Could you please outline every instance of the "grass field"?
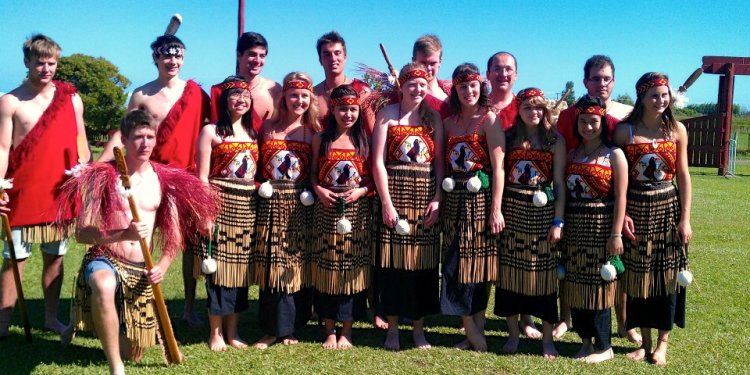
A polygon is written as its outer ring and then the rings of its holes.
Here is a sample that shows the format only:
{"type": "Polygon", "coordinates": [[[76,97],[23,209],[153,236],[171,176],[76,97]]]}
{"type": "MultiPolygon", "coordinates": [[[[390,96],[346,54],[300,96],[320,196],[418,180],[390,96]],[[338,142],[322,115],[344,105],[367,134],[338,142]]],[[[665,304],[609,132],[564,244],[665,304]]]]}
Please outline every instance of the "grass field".
{"type": "MultiPolygon", "coordinates": [[[[265,351],[232,349],[222,354],[211,353],[205,343],[208,328],[189,329],[179,319],[183,305],[179,261],[175,261],[163,286],[182,351],[187,357],[186,364],[170,367],[163,365],[159,348],[149,349],[143,362],[126,364],[128,372],[134,374],[156,373],[181,374],[312,373],[388,374],[395,373],[484,374],[525,373],[613,373],[710,373],[743,374],[750,373],[750,299],[750,258],[748,254],[750,211],[750,163],[738,164],[738,178],[717,177],[715,169],[693,169],[694,200],[692,224],[695,234],[690,247],[691,267],[696,279],[688,291],[687,329],[676,329],[671,336],[667,366],[664,370],[645,363],[634,363],[623,356],[634,347],[623,339],[613,338],[616,359],[597,365],[586,365],[570,359],[578,348],[579,340],[575,333],[569,333],[556,345],[563,357],[553,361],[545,361],[539,355],[541,342],[523,339],[519,354],[510,356],[498,354],[507,336],[505,321],[489,315],[488,334],[489,353],[481,354],[453,349],[452,345],[461,339],[456,319],[435,316],[427,318],[428,338],[435,348],[429,350],[411,349],[409,331],[402,334],[402,352],[392,353],[381,349],[385,334],[364,323],[355,325],[354,340],[356,348],[346,351],[327,351],[321,348],[322,328],[311,323],[299,333],[302,343],[294,347],[274,346],[265,351]]],[[[61,348],[57,335],[40,330],[43,320],[43,303],[39,283],[42,258],[36,252],[29,261],[24,285],[34,328],[34,343],[25,343],[16,312],[10,338],[0,343],[0,369],[2,374],[99,374],[107,372],[106,362],[97,340],[80,334],[69,348],[61,348]]],[[[67,310],[73,279],[84,251],[81,246],[74,246],[65,259],[66,271],[60,317],[67,322],[67,310]]],[[[261,335],[257,327],[257,288],[252,288],[251,310],[242,315],[240,327],[242,337],[252,341],[261,335]]],[[[204,304],[205,293],[199,284],[199,307],[204,304]]]]}

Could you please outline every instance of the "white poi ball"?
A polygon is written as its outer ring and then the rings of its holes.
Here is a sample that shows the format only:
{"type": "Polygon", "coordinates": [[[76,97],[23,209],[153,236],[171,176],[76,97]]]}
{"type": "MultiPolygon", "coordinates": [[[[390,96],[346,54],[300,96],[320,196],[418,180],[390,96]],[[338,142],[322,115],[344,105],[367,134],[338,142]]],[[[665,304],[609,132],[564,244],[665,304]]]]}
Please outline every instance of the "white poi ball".
{"type": "Polygon", "coordinates": [[[680,286],[685,287],[686,287],[691,284],[693,280],[693,276],[691,272],[687,270],[683,270],[678,273],[677,277],[677,281],[680,286]]]}
{"type": "Polygon", "coordinates": [[[657,181],[661,181],[665,178],[665,174],[666,175],[664,171],[660,169],[659,168],[656,172],[655,170],[654,177],[655,177],[657,181]]]}
{"type": "Polygon", "coordinates": [[[608,262],[600,268],[600,275],[604,281],[613,281],[616,277],[616,271],[615,267],[608,262]]]}
{"type": "Polygon", "coordinates": [[[410,225],[406,219],[399,219],[397,223],[395,228],[396,232],[400,235],[406,235],[410,233],[410,225]]]}
{"type": "Polygon", "coordinates": [[[258,191],[258,195],[263,198],[267,199],[271,197],[273,193],[273,187],[269,181],[265,181],[267,182],[262,183],[259,188],[258,191]]]}
{"type": "Polygon", "coordinates": [[[535,207],[541,207],[545,206],[548,202],[548,198],[545,192],[541,190],[536,190],[533,195],[532,199],[535,207]]]}
{"type": "Polygon", "coordinates": [[[300,195],[300,200],[304,206],[310,206],[314,204],[314,197],[313,193],[308,190],[304,190],[300,195]]]}
{"type": "Polygon", "coordinates": [[[470,178],[470,179],[466,181],[466,187],[468,191],[473,192],[477,192],[481,189],[482,185],[482,183],[480,179],[476,176],[470,178]]]}
{"type": "Polygon", "coordinates": [[[565,277],[566,273],[566,269],[564,265],[560,264],[559,263],[556,267],[556,276],[558,280],[563,280],[565,277]]]}
{"type": "Polygon", "coordinates": [[[447,192],[449,192],[453,191],[455,187],[455,183],[456,183],[454,179],[450,177],[447,177],[443,179],[442,184],[442,189],[447,192]]]}
{"type": "Polygon", "coordinates": [[[351,221],[344,217],[340,218],[342,219],[339,219],[336,225],[336,230],[338,234],[343,235],[350,233],[352,230],[352,225],[351,221]]]}
{"type": "Polygon", "coordinates": [[[209,275],[215,273],[217,269],[217,264],[215,260],[209,257],[209,258],[204,259],[201,264],[201,269],[203,274],[209,275]]]}

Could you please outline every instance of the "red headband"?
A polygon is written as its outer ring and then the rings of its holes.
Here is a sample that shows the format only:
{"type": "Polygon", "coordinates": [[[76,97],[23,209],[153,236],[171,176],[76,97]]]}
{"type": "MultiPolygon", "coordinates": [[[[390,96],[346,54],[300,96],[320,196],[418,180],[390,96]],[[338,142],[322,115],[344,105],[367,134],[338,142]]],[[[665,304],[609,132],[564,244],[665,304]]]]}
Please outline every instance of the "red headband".
{"type": "Polygon", "coordinates": [[[481,84],[481,76],[477,73],[469,73],[467,74],[461,75],[453,79],[453,86],[456,86],[462,83],[474,81],[479,81],[481,84]]]}
{"type": "Polygon", "coordinates": [[[249,91],[250,89],[250,85],[248,82],[244,81],[231,81],[233,82],[228,82],[221,84],[221,86],[222,92],[231,89],[244,89],[249,91]]]}
{"type": "Polygon", "coordinates": [[[331,100],[331,107],[343,106],[354,105],[360,105],[359,101],[357,96],[344,96],[332,99],[331,100]]]}
{"type": "Polygon", "coordinates": [[[312,92],[313,91],[312,84],[306,81],[302,80],[291,80],[287,82],[286,82],[283,87],[283,91],[285,91],[289,89],[305,89],[312,92]]]}
{"type": "Polygon", "coordinates": [[[637,95],[641,95],[648,91],[650,88],[660,86],[669,86],[669,81],[665,78],[661,77],[657,77],[646,82],[636,87],[637,95]]]}
{"type": "Polygon", "coordinates": [[[519,105],[524,101],[530,98],[535,97],[540,97],[544,100],[544,95],[543,91],[537,88],[527,88],[522,90],[517,94],[516,99],[519,105]]]}
{"type": "Polygon", "coordinates": [[[401,74],[398,78],[399,85],[404,85],[408,81],[412,79],[418,78],[422,78],[426,80],[428,79],[429,75],[426,70],[420,68],[416,68],[407,71],[401,74]]]}
{"type": "Polygon", "coordinates": [[[580,115],[581,114],[595,114],[604,117],[606,114],[606,109],[598,106],[591,106],[584,108],[576,107],[576,116],[580,115]]]}

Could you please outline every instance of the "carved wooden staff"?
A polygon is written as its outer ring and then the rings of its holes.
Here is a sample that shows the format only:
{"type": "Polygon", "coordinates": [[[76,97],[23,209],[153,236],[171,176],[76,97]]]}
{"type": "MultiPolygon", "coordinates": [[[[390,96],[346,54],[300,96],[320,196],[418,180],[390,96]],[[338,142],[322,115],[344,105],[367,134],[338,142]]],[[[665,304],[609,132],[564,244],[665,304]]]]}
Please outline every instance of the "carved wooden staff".
{"type": "Polygon", "coordinates": [[[398,80],[398,73],[392,64],[386,51],[384,45],[380,42],[379,46],[384,58],[386,62],[390,73],[394,76],[395,80],[394,86],[398,89],[400,88],[400,84],[398,80]]]}
{"type": "MultiPolygon", "coordinates": [[[[166,349],[165,353],[167,362],[171,364],[178,364],[184,362],[184,357],[179,350],[174,334],[168,312],[161,289],[159,284],[152,284],[152,287],[159,326],[166,349]]],[[[114,150],[114,154],[118,171],[124,188],[130,190],[131,186],[127,167],[122,150],[116,147],[114,150]]],[[[152,269],[154,265],[149,246],[145,238],[140,238],[140,245],[147,269],[152,269]]],[[[132,195],[128,195],[128,201],[134,222],[139,222],[140,219],[135,199],[132,195]]]]}
{"type": "Polygon", "coordinates": [[[570,93],[572,89],[572,87],[569,87],[565,92],[561,98],[556,102],[552,109],[553,110],[559,107],[562,102],[566,100],[567,96],[569,96],[570,93]]]}
{"type": "MultiPolygon", "coordinates": [[[[23,322],[25,335],[27,341],[32,342],[31,326],[29,320],[27,308],[22,286],[20,274],[18,267],[14,244],[12,237],[10,222],[7,214],[4,213],[0,215],[2,219],[3,226],[6,237],[7,244],[10,256],[11,266],[16,288],[17,296],[17,302],[23,322]]],[[[0,188],[0,197],[4,194],[4,189],[0,188]]]]}

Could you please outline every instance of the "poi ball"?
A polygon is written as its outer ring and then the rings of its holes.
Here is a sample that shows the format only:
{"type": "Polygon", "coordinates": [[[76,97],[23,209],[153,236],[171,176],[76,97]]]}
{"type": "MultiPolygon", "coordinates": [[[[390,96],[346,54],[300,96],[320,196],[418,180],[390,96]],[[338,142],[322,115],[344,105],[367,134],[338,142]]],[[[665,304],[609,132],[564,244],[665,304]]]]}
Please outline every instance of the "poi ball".
{"type": "Polygon", "coordinates": [[[454,190],[455,186],[456,183],[454,179],[450,177],[447,177],[443,179],[442,184],[442,189],[447,192],[450,192],[454,190]]]}
{"type": "Polygon", "coordinates": [[[336,226],[336,230],[338,234],[343,235],[350,233],[352,230],[352,225],[351,221],[344,217],[343,217],[337,222],[336,226]]]}
{"type": "Polygon", "coordinates": [[[313,193],[308,190],[304,190],[300,195],[300,200],[304,206],[310,206],[314,204],[314,197],[313,193]]]}
{"type": "Polygon", "coordinates": [[[691,284],[693,280],[693,276],[691,272],[687,270],[683,270],[678,273],[677,277],[677,281],[680,286],[685,287],[686,287],[691,284]]]}
{"type": "Polygon", "coordinates": [[[615,267],[608,262],[600,268],[600,275],[604,281],[613,281],[616,277],[617,273],[615,267]]]}
{"type": "Polygon", "coordinates": [[[396,232],[400,235],[406,235],[410,233],[410,225],[406,219],[399,219],[397,223],[395,228],[396,232]]]}
{"type": "Polygon", "coordinates": [[[273,187],[269,181],[265,181],[267,182],[262,183],[259,188],[258,191],[258,195],[263,198],[267,199],[271,197],[273,193],[273,187]]]}
{"type": "Polygon", "coordinates": [[[563,280],[565,277],[566,273],[566,269],[564,265],[560,264],[559,263],[556,267],[556,276],[558,280],[563,280]]]}
{"type": "Polygon", "coordinates": [[[201,269],[203,274],[208,275],[215,273],[217,270],[217,263],[214,259],[210,258],[207,258],[202,261],[201,265],[201,269]]]}
{"type": "Polygon", "coordinates": [[[466,181],[466,187],[468,191],[476,193],[477,192],[481,189],[482,185],[482,183],[480,179],[476,176],[472,177],[466,181]]]}
{"type": "Polygon", "coordinates": [[[544,206],[548,203],[548,199],[547,195],[544,191],[540,190],[536,190],[533,195],[532,200],[535,207],[542,207],[544,206]]]}

